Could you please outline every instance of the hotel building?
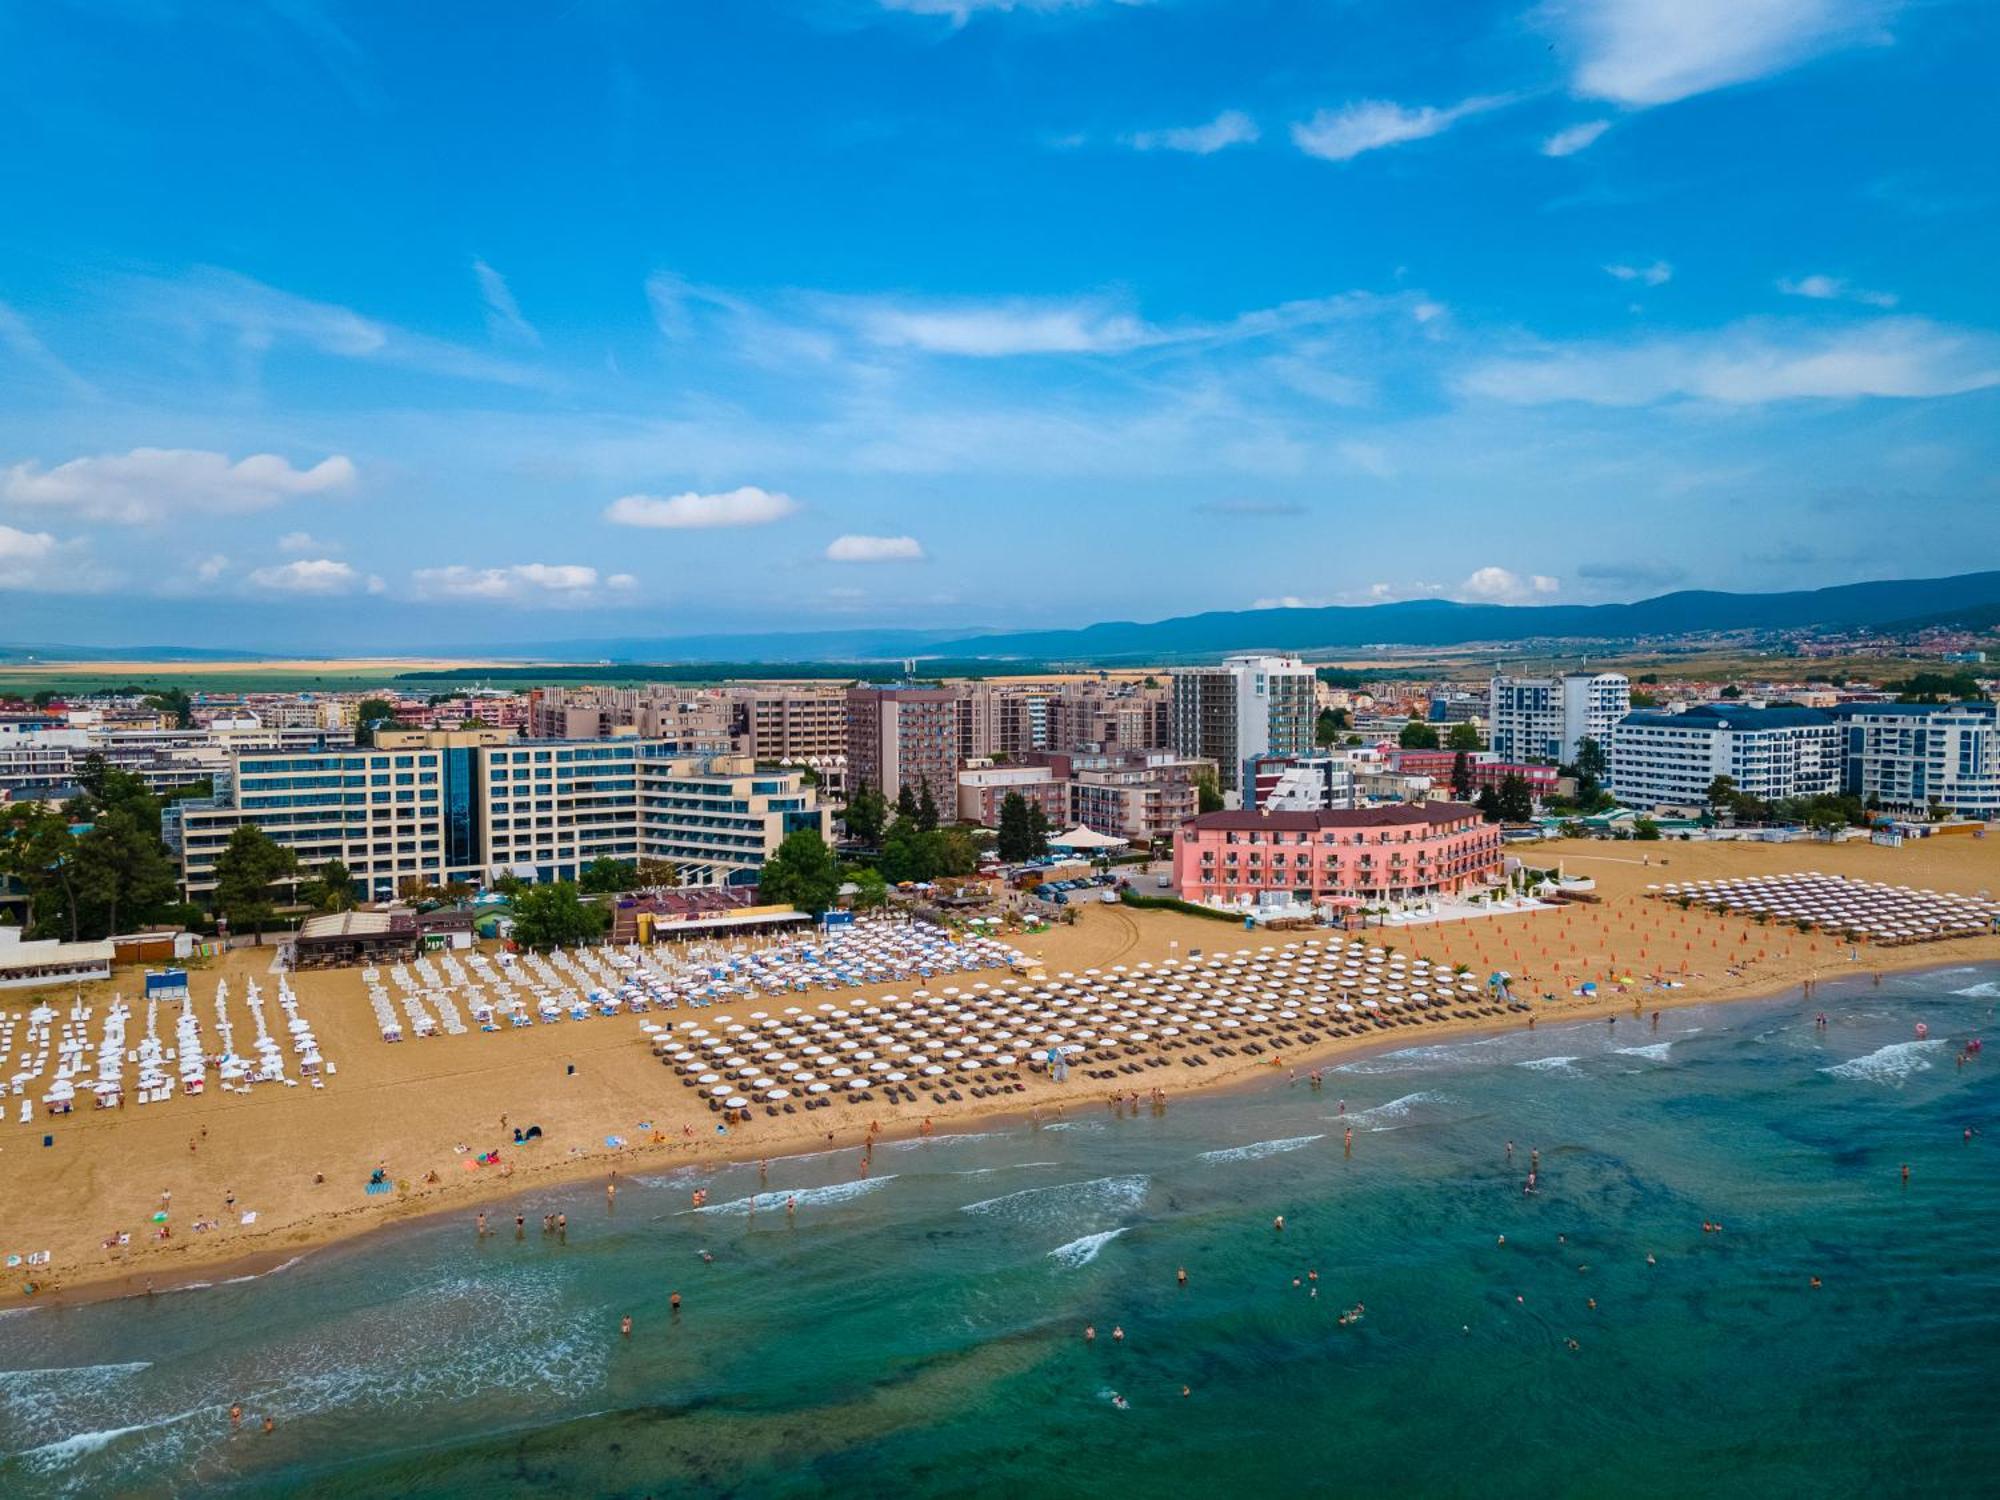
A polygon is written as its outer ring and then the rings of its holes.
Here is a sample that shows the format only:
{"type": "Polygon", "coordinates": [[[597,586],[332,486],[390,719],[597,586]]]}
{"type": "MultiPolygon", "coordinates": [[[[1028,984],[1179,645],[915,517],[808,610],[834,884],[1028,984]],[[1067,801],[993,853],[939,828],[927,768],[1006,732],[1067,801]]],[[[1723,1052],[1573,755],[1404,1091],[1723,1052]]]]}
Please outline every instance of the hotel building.
{"type": "Polygon", "coordinates": [[[1630,712],[1630,683],[1623,673],[1570,673],[1557,677],[1494,676],[1489,683],[1488,724],[1489,749],[1502,761],[1543,761],[1560,765],[1574,763],[1580,741],[1588,736],[1607,748],[1612,728],[1630,712]]]}
{"type": "Polygon", "coordinates": [[[1628,714],[1612,731],[1608,790],[1624,805],[1638,809],[1707,807],[1710,786],[1717,776],[1730,776],[1739,792],[1768,801],[1838,792],[1841,778],[1841,733],[1834,720],[1818,710],[1794,706],[1742,707],[1718,702],[1678,713],[1644,710],[1628,714]]]}
{"type": "Polygon", "coordinates": [[[1268,813],[1227,811],[1198,816],[1182,825],[1175,842],[1173,887],[1182,899],[1214,906],[1250,906],[1278,899],[1302,903],[1395,901],[1459,892],[1483,883],[1502,869],[1501,831],[1468,806],[1454,803],[1419,803],[1366,809],[1268,813]]]}
{"type": "Polygon", "coordinates": [[[949,688],[854,686],[845,693],[849,790],[865,784],[878,790],[893,802],[905,786],[915,795],[927,783],[940,807],[950,807],[962,754],[957,692],[949,688]]]}
{"type": "Polygon", "coordinates": [[[1893,812],[1924,813],[1935,803],[1964,817],[1992,819],[2000,816],[2000,728],[1996,728],[1996,704],[1988,701],[1941,704],[1855,703],[1836,708],[1832,714],[1839,731],[1843,788],[1874,805],[1893,812]]]}
{"type": "Polygon", "coordinates": [[[1317,717],[1314,670],[1294,656],[1240,655],[1226,658],[1220,666],[1176,669],[1173,673],[1173,748],[1184,756],[1211,760],[1217,765],[1219,786],[1228,801],[1241,806],[1251,763],[1265,756],[1302,756],[1312,751],[1317,717]]]}

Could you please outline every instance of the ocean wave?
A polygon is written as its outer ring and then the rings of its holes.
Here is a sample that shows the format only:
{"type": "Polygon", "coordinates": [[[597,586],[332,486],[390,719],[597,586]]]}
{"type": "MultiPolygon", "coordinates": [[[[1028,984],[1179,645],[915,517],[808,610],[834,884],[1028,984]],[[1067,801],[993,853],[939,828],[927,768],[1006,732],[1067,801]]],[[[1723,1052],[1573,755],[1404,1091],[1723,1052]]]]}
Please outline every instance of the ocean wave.
{"type": "Polygon", "coordinates": [[[841,1203],[868,1193],[893,1180],[894,1173],[816,1187],[763,1192],[723,1203],[682,1211],[689,1213],[745,1213],[776,1208],[781,1210],[790,1199],[799,1207],[815,1207],[841,1203]]]}
{"type": "Polygon", "coordinates": [[[1616,1054],[1644,1058],[1651,1061],[1662,1062],[1667,1060],[1673,1043],[1670,1041],[1638,1046],[1613,1049],[1616,1054]]]}
{"type": "Polygon", "coordinates": [[[152,1367],[150,1360],[67,1367],[35,1367],[18,1369],[0,1370],[0,1384],[11,1384],[55,1377],[69,1377],[130,1374],[138,1373],[152,1367]]]}
{"type": "Polygon", "coordinates": [[[1076,1269],[1093,1261],[1105,1244],[1127,1232],[1128,1225],[1081,1237],[1048,1252],[1048,1258],[1056,1260],[1064,1269],[1076,1269]]]}
{"type": "Polygon", "coordinates": [[[1145,1174],[1132,1174],[1026,1189],[963,1205],[961,1212],[1006,1215],[1035,1209],[1051,1198],[1060,1210],[1075,1207],[1099,1211],[1135,1210],[1143,1202],[1150,1180],[1145,1174]]]}
{"type": "Polygon", "coordinates": [[[1341,1116],[1325,1117],[1353,1125],[1358,1124],[1368,1130],[1382,1130],[1398,1128],[1394,1122],[1405,1120],[1417,1106],[1424,1104],[1445,1104],[1450,1102],[1443,1094],[1433,1091],[1418,1091],[1382,1104],[1341,1116]]]}
{"type": "Polygon", "coordinates": [[[169,1427],[197,1415],[208,1408],[200,1408],[151,1421],[79,1433],[24,1451],[17,1456],[37,1469],[57,1468],[101,1450],[120,1439],[138,1433],[169,1427]]]}
{"type": "Polygon", "coordinates": [[[1915,1073],[1932,1067],[1930,1056],[1947,1045],[1942,1038],[1888,1044],[1867,1055],[1818,1069],[1822,1073],[1842,1079],[1896,1084],[1915,1073]]]}
{"type": "Polygon", "coordinates": [[[938,1145],[964,1143],[986,1140],[1007,1138],[1008,1132],[967,1132],[930,1135],[886,1143],[885,1150],[902,1151],[938,1145]]]}
{"type": "Polygon", "coordinates": [[[1323,1133],[1304,1136],[1262,1141],[1234,1147],[1201,1152],[1197,1159],[1210,1162],[1233,1162],[1254,1160],[1302,1148],[1324,1138],[1323,1133]]]}
{"type": "Polygon", "coordinates": [[[1574,1055],[1560,1055],[1516,1061],[1515,1066],[1543,1072],[1574,1072],[1578,1057],[1574,1055]]]}
{"type": "Polygon", "coordinates": [[[2000,998],[2000,981],[1989,980],[1951,991],[1954,996],[1973,998],[2000,998]]]}
{"type": "Polygon", "coordinates": [[[977,1176],[1021,1169],[1054,1167],[1061,1164],[1053,1161],[1032,1161],[969,1169],[956,1169],[949,1175],[977,1176]]]}

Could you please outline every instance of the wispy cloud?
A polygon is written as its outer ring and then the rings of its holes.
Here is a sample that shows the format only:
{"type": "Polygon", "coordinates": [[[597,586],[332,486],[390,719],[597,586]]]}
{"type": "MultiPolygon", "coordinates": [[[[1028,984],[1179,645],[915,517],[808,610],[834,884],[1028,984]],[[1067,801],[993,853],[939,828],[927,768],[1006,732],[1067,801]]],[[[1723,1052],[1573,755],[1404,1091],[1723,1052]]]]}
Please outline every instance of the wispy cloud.
{"type": "Polygon", "coordinates": [[[635,493],[615,499],[605,510],[605,519],[613,524],[650,529],[703,529],[756,526],[773,523],[794,514],[800,507],[789,495],[746,485],[730,491],[708,494],[688,492],[666,497],[635,493]]]}
{"type": "Polygon", "coordinates": [[[1641,283],[1649,287],[1657,287],[1671,280],[1673,273],[1672,265],[1662,260],[1656,260],[1649,265],[1613,264],[1603,267],[1606,273],[1621,281],[1641,283]]]}
{"type": "Polygon", "coordinates": [[[0,345],[25,362],[58,379],[76,395],[92,399],[96,394],[95,389],[52,353],[23,316],[4,301],[0,301],[0,345]]]}
{"type": "Polygon", "coordinates": [[[497,341],[539,348],[542,342],[540,334],[524,317],[506,279],[482,259],[474,258],[472,268],[485,305],[489,332],[497,341]]]}
{"type": "Polygon", "coordinates": [[[849,534],[837,538],[826,548],[825,557],[830,561],[846,563],[877,563],[922,561],[926,555],[918,540],[910,536],[875,536],[849,534]]]}
{"type": "Polygon", "coordinates": [[[1599,119],[1579,123],[1559,130],[1544,139],[1540,148],[1542,155],[1555,158],[1567,157],[1579,153],[1593,144],[1610,128],[1610,120],[1599,119]]]}
{"type": "Polygon", "coordinates": [[[2000,341],[1985,333],[1952,328],[1916,318],[1882,318],[1853,326],[1830,328],[1748,321],[1711,333],[1658,337],[1626,344],[1596,343],[1553,344],[1473,366],[1458,382],[1463,394],[1517,404],[1576,402],[1605,406],[1639,406],[1682,398],[1745,405],[1802,399],[1915,398],[1951,395],[2000,385],[2000,341]]]}
{"type": "Polygon", "coordinates": [[[291,498],[328,494],[353,486],[356,468],[345,455],[333,455],[305,469],[294,468],[288,460],[271,453],[255,454],[233,463],[225,454],[201,450],[138,448],[126,453],[77,458],[45,471],[32,462],[13,465],[0,479],[0,499],[24,507],[63,511],[83,519],[131,525],[152,524],[190,514],[243,514],[271,508],[291,498]]]}
{"type": "Polygon", "coordinates": [[[1447,109],[1428,106],[1408,108],[1390,101],[1366,100],[1331,109],[1323,109],[1291,127],[1292,140],[1307,154],[1331,161],[1346,161],[1372,150],[1436,136],[1461,120],[1504,105],[1509,100],[1499,97],[1473,97],[1447,109]]]}
{"type": "Polygon", "coordinates": [[[1881,37],[1881,20],[1896,8],[1897,0],[1566,0],[1545,10],[1576,59],[1571,85],[1579,95],[1640,107],[1664,104],[1697,94],[1779,73],[1838,48],[1881,37]]]}
{"type": "Polygon", "coordinates": [[[252,570],[248,581],[256,588],[274,593],[320,596],[336,596],[365,592],[375,594],[384,593],[386,586],[380,577],[363,573],[344,561],[322,558],[301,560],[252,570]]]}
{"type": "Polygon", "coordinates": [[[1260,137],[1260,130],[1255,121],[1243,111],[1230,109],[1222,112],[1213,120],[1204,124],[1136,132],[1126,138],[1129,145],[1140,151],[1164,150],[1201,155],[1209,155],[1234,145],[1255,143],[1260,137]]]}
{"type": "Polygon", "coordinates": [[[1842,278],[1814,273],[1797,279],[1781,279],[1777,284],[1778,290],[1786,295],[1815,300],[1847,301],[1880,308],[1894,308],[1900,299],[1894,293],[1864,289],[1842,278]]]}
{"type": "Polygon", "coordinates": [[[882,9],[914,15],[942,17],[951,20],[955,26],[963,26],[976,14],[1038,14],[1088,10],[1100,5],[1134,7],[1150,4],[1153,0],[876,0],[882,9]]]}
{"type": "Polygon", "coordinates": [[[983,303],[918,305],[878,299],[836,299],[825,303],[832,315],[846,319],[862,340],[879,347],[980,358],[1043,354],[1078,354],[1126,351],[1157,340],[1160,335],[1131,313],[1088,301],[1063,302],[1017,300],[983,303]]]}
{"type": "Polygon", "coordinates": [[[417,598],[436,601],[487,601],[551,607],[585,607],[604,602],[606,593],[625,594],[636,586],[636,578],[624,572],[604,576],[594,567],[576,564],[528,563],[486,567],[456,565],[416,570],[411,577],[417,598]]]}

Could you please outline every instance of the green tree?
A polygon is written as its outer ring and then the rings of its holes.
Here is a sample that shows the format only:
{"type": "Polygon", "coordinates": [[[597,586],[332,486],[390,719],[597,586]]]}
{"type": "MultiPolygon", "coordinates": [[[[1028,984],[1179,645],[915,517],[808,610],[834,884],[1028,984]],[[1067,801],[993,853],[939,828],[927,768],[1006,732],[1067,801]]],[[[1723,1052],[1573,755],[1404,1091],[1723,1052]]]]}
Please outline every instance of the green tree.
{"type": "Polygon", "coordinates": [[[970,875],[978,869],[978,847],[971,834],[962,828],[926,830],[922,836],[931,873],[925,878],[956,877],[970,875]]]}
{"type": "Polygon", "coordinates": [[[1336,744],[1344,727],[1337,716],[1337,711],[1331,708],[1320,710],[1316,720],[1315,743],[1323,748],[1336,744]]]}
{"type": "Polygon", "coordinates": [[[871,847],[879,844],[887,824],[888,808],[884,795],[864,780],[858,783],[848,799],[842,820],[851,839],[871,847]]]}
{"type": "Polygon", "coordinates": [[[797,909],[819,915],[835,904],[842,881],[838,866],[819,831],[805,827],[788,834],[774,854],[763,864],[758,881],[761,899],[771,903],[788,902],[797,909]]]}
{"type": "Polygon", "coordinates": [[[1907,679],[1885,683],[1885,689],[1897,693],[1899,703],[1939,703],[1981,700],[1985,695],[1976,677],[1967,671],[1950,674],[1932,672],[1920,672],[1907,679]]]}
{"type": "Polygon", "coordinates": [[[1451,726],[1449,733],[1445,742],[1445,747],[1459,752],[1476,752],[1483,748],[1480,732],[1477,726],[1469,722],[1460,722],[1451,726]]]}
{"type": "Polygon", "coordinates": [[[919,805],[914,790],[906,783],[899,788],[895,809],[897,817],[915,822],[919,815],[919,805]]]}
{"type": "Polygon", "coordinates": [[[579,884],[582,891],[588,894],[615,894],[634,888],[636,867],[632,861],[608,857],[599,857],[588,863],[581,872],[579,884]]]}
{"type": "Polygon", "coordinates": [[[1574,769],[1578,784],[1577,803],[1587,812],[1595,811],[1601,799],[1603,778],[1608,773],[1608,757],[1599,741],[1589,735],[1579,739],[1574,769]]]}
{"type": "Polygon", "coordinates": [[[0,843],[0,873],[20,885],[26,901],[24,930],[29,936],[79,938],[81,917],[78,900],[77,842],[67,814],[38,802],[9,803],[0,809],[0,833],[4,833],[4,843],[0,843]]]}
{"type": "Polygon", "coordinates": [[[564,881],[526,887],[513,900],[514,940],[523,947],[544,950],[560,946],[573,946],[597,939],[608,924],[610,913],[604,906],[583,901],[574,883],[564,881]]]}
{"type": "Polygon", "coordinates": [[[1660,701],[1657,695],[1649,692],[1635,691],[1630,694],[1629,703],[1634,710],[1652,709],[1658,707],[1660,701]]]}
{"type": "Polygon", "coordinates": [[[1050,826],[1041,802],[1029,803],[1028,818],[1030,840],[1029,849],[1031,857],[1039,857],[1047,854],[1049,850],[1050,826]]]}
{"type": "Polygon", "coordinates": [[[1225,800],[1214,769],[1205,767],[1195,774],[1194,783],[1197,794],[1198,813],[1205,814],[1224,810],[1225,800]]]}
{"type": "Polygon", "coordinates": [[[292,851],[277,844],[254,823],[244,823],[235,830],[216,860],[215,906],[237,932],[249,927],[258,937],[275,916],[276,885],[297,875],[297,860],[292,851]]]}
{"type": "Polygon", "coordinates": [[[1405,724],[1398,737],[1399,746],[1408,749],[1427,749],[1434,750],[1440,748],[1440,740],[1435,728],[1422,720],[1411,720],[1405,724]]]}
{"type": "Polygon", "coordinates": [[[76,840],[77,876],[80,899],[87,909],[83,930],[90,936],[109,937],[132,925],[150,920],[161,909],[173,903],[177,890],[177,876],[156,833],[148,830],[130,808],[113,807],[96,814],[91,827],[76,840]]]}
{"type": "Polygon", "coordinates": [[[356,707],[356,744],[365,746],[373,744],[375,731],[379,729],[399,727],[395,718],[393,705],[387,700],[377,697],[364,698],[356,707]]]}
{"type": "Polygon", "coordinates": [[[917,821],[921,831],[929,832],[939,828],[939,811],[928,778],[922,778],[917,807],[917,821]]]}
{"type": "Polygon", "coordinates": [[[1526,781],[1517,773],[1509,773],[1501,780],[1497,799],[1501,822],[1527,822],[1533,815],[1533,798],[1526,781]]]}
{"type": "Polygon", "coordinates": [[[1019,863],[1033,857],[1033,835],[1029,805],[1018,791],[1008,791],[1003,798],[999,813],[997,835],[997,851],[1002,862],[1019,863]]]}
{"type": "Polygon", "coordinates": [[[1643,841],[1655,841],[1661,839],[1661,832],[1658,822],[1651,818],[1641,817],[1635,820],[1632,832],[1635,839],[1643,841]]]}
{"type": "Polygon", "coordinates": [[[1473,779],[1469,754],[1466,749],[1460,747],[1455,754],[1451,774],[1451,788],[1454,799],[1464,802],[1472,795],[1473,779]]]}
{"type": "Polygon", "coordinates": [[[316,877],[300,887],[300,898],[321,913],[330,913],[351,910],[357,904],[352,873],[342,860],[335,858],[322,865],[316,877]]]}
{"type": "Polygon", "coordinates": [[[1497,791],[1490,785],[1481,788],[1474,804],[1487,822],[1501,822],[1500,806],[1497,791]]]}
{"type": "Polygon", "coordinates": [[[170,718],[173,728],[184,729],[192,727],[192,701],[185,689],[175,686],[150,696],[146,700],[147,705],[170,718]]]}
{"type": "Polygon", "coordinates": [[[864,867],[855,872],[853,880],[856,889],[852,899],[853,910],[864,911],[878,909],[887,903],[887,882],[879,871],[871,867],[864,867]]]}
{"type": "Polygon", "coordinates": [[[877,866],[886,881],[891,884],[925,881],[931,879],[930,854],[913,817],[898,816],[885,833],[877,866]]]}
{"type": "Polygon", "coordinates": [[[1743,689],[1738,685],[1732,683],[1721,689],[1720,698],[1731,700],[1740,699],[1743,695],[1743,689]]]}

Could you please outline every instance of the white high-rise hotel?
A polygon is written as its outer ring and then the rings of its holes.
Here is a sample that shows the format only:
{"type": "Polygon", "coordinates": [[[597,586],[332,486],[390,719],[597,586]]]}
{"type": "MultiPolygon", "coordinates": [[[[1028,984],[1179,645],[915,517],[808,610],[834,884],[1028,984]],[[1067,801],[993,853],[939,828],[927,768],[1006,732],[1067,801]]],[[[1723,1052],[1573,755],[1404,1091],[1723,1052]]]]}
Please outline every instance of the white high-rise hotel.
{"type": "Polygon", "coordinates": [[[1208,759],[1216,762],[1220,787],[1232,807],[1240,807],[1248,762],[1266,755],[1304,755],[1312,752],[1317,715],[1314,669],[1295,656],[1230,655],[1219,666],[1178,669],[1173,672],[1173,746],[1182,756],[1208,759]]]}
{"type": "Polygon", "coordinates": [[[1630,685],[1627,676],[1614,672],[1565,674],[1559,677],[1494,676],[1489,686],[1489,733],[1492,752],[1502,761],[1573,764],[1581,740],[1587,736],[1608,749],[1611,728],[1630,711],[1630,685]]]}

